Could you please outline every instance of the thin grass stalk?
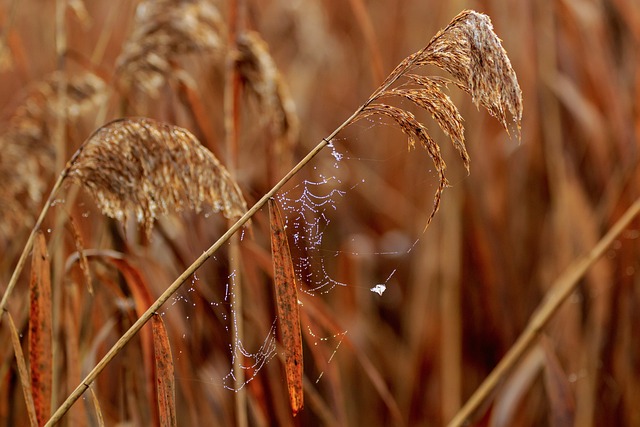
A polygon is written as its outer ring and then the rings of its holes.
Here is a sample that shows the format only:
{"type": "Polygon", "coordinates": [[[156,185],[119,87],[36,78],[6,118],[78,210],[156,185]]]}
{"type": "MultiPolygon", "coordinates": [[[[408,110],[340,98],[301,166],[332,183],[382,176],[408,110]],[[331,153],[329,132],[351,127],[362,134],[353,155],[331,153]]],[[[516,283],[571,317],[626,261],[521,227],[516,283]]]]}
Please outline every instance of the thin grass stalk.
{"type": "Polygon", "coordinates": [[[371,57],[371,63],[373,70],[373,75],[376,81],[383,81],[384,77],[384,67],[381,53],[373,24],[363,0],[349,0],[353,13],[364,37],[366,44],[369,49],[371,57]]]}
{"type": "Polygon", "coordinates": [[[10,313],[7,312],[11,341],[14,348],[14,353],[24,397],[30,424],[33,427],[37,427],[38,423],[32,389],[29,379],[29,375],[25,357],[22,349],[19,335],[16,326],[10,313]]]}
{"type": "MultiPolygon", "coordinates": [[[[55,44],[57,67],[60,77],[57,91],[57,95],[61,108],[56,112],[53,133],[53,144],[55,148],[55,171],[64,170],[67,155],[66,135],[68,76],[64,73],[65,68],[67,45],[67,38],[65,21],[68,0],[56,0],[55,5],[55,44]]],[[[57,335],[60,331],[63,317],[61,311],[63,296],[62,286],[55,286],[63,281],[64,269],[64,251],[60,250],[63,246],[63,228],[55,227],[56,231],[51,248],[52,284],[53,288],[52,297],[52,323],[53,333],[57,335]]],[[[52,363],[54,367],[52,379],[52,402],[56,402],[62,371],[55,368],[62,353],[60,346],[60,340],[54,339],[52,344],[52,363]]],[[[60,225],[65,220],[66,214],[63,210],[56,210],[53,224],[60,225]]]]}
{"type": "Polygon", "coordinates": [[[449,423],[447,427],[453,427],[465,425],[471,421],[471,416],[489,397],[496,388],[521,359],[526,352],[541,334],[543,329],[564,302],[575,290],[580,280],[591,266],[600,258],[614,241],[640,212],[640,199],[637,199],[626,211],[622,216],[589,252],[570,266],[565,271],[552,285],[545,298],[531,317],[527,326],[503,358],[449,423]]]}
{"type": "MultiPolygon", "coordinates": [[[[49,197],[45,203],[39,217],[34,225],[20,257],[14,269],[6,290],[0,302],[0,312],[6,312],[6,306],[8,299],[12,292],[25,265],[28,256],[31,250],[36,233],[40,228],[49,209],[60,189],[64,180],[67,176],[68,168],[66,168],[59,176],[52,189],[49,197]]],[[[2,321],[2,317],[0,314],[0,325],[2,321]]]]}
{"type": "Polygon", "coordinates": [[[462,402],[462,326],[460,273],[462,269],[460,263],[462,248],[461,192],[454,189],[449,198],[442,216],[443,220],[443,226],[440,234],[441,256],[441,275],[442,279],[441,290],[441,308],[440,315],[442,320],[441,333],[441,340],[442,346],[440,351],[442,371],[442,409],[443,419],[448,419],[459,410],[462,402]]]}
{"type": "Polygon", "coordinates": [[[13,62],[11,55],[9,44],[9,35],[12,29],[15,19],[16,13],[18,8],[19,0],[12,0],[10,6],[8,6],[8,15],[4,23],[4,27],[0,34],[0,70],[4,67],[10,67],[13,62]],[[2,51],[6,49],[6,53],[2,51]]]}
{"type": "MultiPolygon", "coordinates": [[[[195,260],[156,300],[120,338],[87,375],[83,381],[74,390],[54,413],[45,426],[52,426],[59,421],[75,402],[79,399],[89,386],[104,369],[107,365],[128,343],[162,306],[193,274],[207,260],[237,232],[292,178],[324,148],[328,145],[333,138],[346,127],[369,105],[370,101],[367,101],[327,137],[323,139],[269,191],[265,194],[212,245],[195,260]]],[[[393,84],[389,82],[386,86],[393,84]]]]}
{"type": "MultiPolygon", "coordinates": [[[[229,43],[233,48],[228,50],[226,61],[225,74],[224,103],[224,116],[227,150],[227,168],[232,177],[235,178],[238,162],[240,119],[240,102],[241,88],[235,53],[237,49],[237,39],[239,32],[244,30],[244,23],[245,3],[241,0],[229,0],[230,15],[229,36],[229,43]]],[[[244,340],[243,303],[243,285],[242,287],[240,240],[238,235],[233,235],[230,240],[229,261],[230,268],[233,273],[233,283],[231,295],[231,323],[232,340],[234,389],[236,426],[241,427],[248,426],[247,411],[247,392],[244,386],[245,378],[243,367],[243,354],[239,347],[244,340]]]]}

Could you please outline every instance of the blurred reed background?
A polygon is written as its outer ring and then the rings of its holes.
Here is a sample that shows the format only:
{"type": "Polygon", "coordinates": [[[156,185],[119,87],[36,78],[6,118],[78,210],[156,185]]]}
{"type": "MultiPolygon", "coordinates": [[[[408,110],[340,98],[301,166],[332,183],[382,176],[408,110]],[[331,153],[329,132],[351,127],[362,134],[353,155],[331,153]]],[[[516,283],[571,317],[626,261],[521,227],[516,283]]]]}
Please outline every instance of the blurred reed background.
{"type": "MultiPolygon", "coordinates": [[[[382,122],[358,122],[339,135],[333,146],[349,158],[339,166],[349,192],[341,199],[323,244],[338,256],[330,261],[331,275],[347,285],[320,296],[301,295],[305,357],[305,409],[294,419],[290,413],[281,357],[274,357],[239,393],[228,390],[234,317],[225,293],[231,283],[242,287],[242,341],[248,352],[256,353],[275,322],[266,212],[254,220],[237,253],[230,245],[205,264],[164,311],[175,363],[178,425],[401,425],[445,425],[509,349],[553,282],[575,259],[589,250],[640,194],[638,156],[640,137],[640,5],[635,0],[469,1],[262,0],[142,4],[124,1],[4,1],[0,6],[0,134],[0,284],[5,286],[54,179],[81,142],[106,121],[125,116],[144,116],[186,127],[229,168],[251,206],[296,162],[363,103],[402,59],[420,49],[463,8],[489,14],[517,74],[525,102],[520,142],[460,91],[450,91],[463,116],[471,164],[468,176],[444,136],[425,118],[448,159],[450,187],[443,194],[441,209],[425,233],[421,232],[431,210],[438,179],[424,150],[407,151],[406,135],[382,122]],[[239,65],[235,78],[236,98],[225,99],[225,76],[235,60],[239,65]],[[387,292],[379,297],[368,289],[387,280],[387,292]],[[235,268],[228,255],[241,264],[237,281],[228,277],[235,268]],[[419,238],[417,245],[406,255],[406,243],[419,238]],[[372,256],[393,250],[397,257],[372,256]],[[348,186],[363,179],[367,185],[348,186]]],[[[637,219],[587,275],[544,331],[543,336],[475,416],[476,425],[508,426],[559,425],[640,425],[640,349],[636,335],[640,322],[639,223],[637,219]]],[[[71,185],[49,214],[43,227],[50,252],[53,295],[53,406],[54,410],[102,355],[168,284],[227,228],[226,220],[188,212],[160,219],[149,239],[132,224],[124,229],[101,214],[86,193],[71,185]],[[73,257],[79,246],[88,249],[93,295],[73,257]]],[[[152,382],[141,362],[146,346],[144,335],[127,346],[92,385],[106,425],[147,425],[154,420],[152,382]]],[[[0,424],[25,426],[28,420],[12,347],[0,347],[0,424]]],[[[7,307],[26,338],[29,274],[24,273],[7,307]]],[[[90,425],[98,422],[88,395],[62,419],[66,425],[90,425]]],[[[318,178],[316,170],[332,170],[335,159],[327,149],[287,187],[318,178]]],[[[0,329],[1,342],[11,342],[5,321],[0,329]]]]}

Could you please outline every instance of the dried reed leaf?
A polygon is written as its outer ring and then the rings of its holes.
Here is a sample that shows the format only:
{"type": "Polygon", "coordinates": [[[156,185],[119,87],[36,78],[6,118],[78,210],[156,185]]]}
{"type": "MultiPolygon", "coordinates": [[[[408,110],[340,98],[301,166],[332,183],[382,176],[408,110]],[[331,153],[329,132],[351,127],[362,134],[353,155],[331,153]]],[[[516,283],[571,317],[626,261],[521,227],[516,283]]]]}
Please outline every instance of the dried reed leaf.
{"type": "Polygon", "coordinates": [[[91,399],[95,412],[97,420],[96,422],[97,422],[98,427],[104,427],[105,425],[104,418],[97,395],[96,395],[92,386],[88,387],[91,399]]]}
{"type": "Polygon", "coordinates": [[[8,311],[4,313],[8,318],[8,322],[11,338],[11,340],[18,369],[18,372],[24,396],[30,423],[32,427],[38,426],[38,422],[36,412],[28,370],[20,342],[20,338],[11,314],[8,311]]]}
{"type": "Polygon", "coordinates": [[[544,364],[544,383],[548,398],[550,408],[549,415],[549,425],[553,427],[571,426],[575,425],[575,416],[576,406],[573,389],[569,381],[566,373],[563,369],[556,353],[553,348],[549,340],[545,338],[542,342],[545,357],[544,364]]]}
{"type": "Polygon", "coordinates": [[[88,260],[84,252],[84,241],[81,234],[76,222],[72,216],[68,217],[70,219],[68,223],[71,230],[74,241],[75,246],[78,254],[79,265],[86,284],[88,290],[91,295],[94,293],[91,274],[89,266],[88,260]]]}
{"type": "Polygon", "coordinates": [[[151,232],[154,219],[161,215],[190,208],[196,211],[221,212],[228,218],[238,218],[248,209],[239,188],[228,172],[213,155],[186,129],[144,118],[114,120],[99,129],[83,144],[72,160],[68,175],[90,191],[104,214],[125,222],[131,213],[143,225],[148,237],[151,232]]]}
{"type": "Polygon", "coordinates": [[[274,274],[276,303],[282,343],[285,353],[285,369],[292,412],[294,416],[303,408],[303,365],[302,342],[298,305],[297,288],[295,273],[282,217],[278,206],[273,199],[269,199],[269,206],[271,230],[271,240],[274,274]]]}
{"type": "Polygon", "coordinates": [[[174,367],[170,344],[167,332],[162,317],[156,314],[152,318],[152,324],[156,381],[156,390],[157,394],[160,426],[165,427],[177,425],[175,394],[175,388],[174,367]]]}
{"type": "Polygon", "coordinates": [[[13,61],[12,57],[11,52],[6,43],[6,39],[4,37],[0,39],[0,71],[6,71],[10,69],[13,65],[13,61]]]}
{"type": "Polygon", "coordinates": [[[31,227],[35,220],[35,215],[39,210],[43,195],[54,176],[55,150],[51,142],[52,122],[62,111],[67,118],[76,119],[91,110],[97,104],[105,99],[107,94],[107,87],[103,80],[94,74],[87,72],[72,76],[56,72],[42,81],[32,85],[24,100],[11,117],[5,131],[0,137],[0,180],[3,184],[0,188],[0,235],[8,239],[21,229],[31,227]],[[64,100],[59,99],[59,86],[64,78],[66,80],[64,100]]]}
{"type": "Polygon", "coordinates": [[[34,405],[39,423],[44,424],[51,414],[52,370],[52,312],[51,277],[49,257],[46,240],[42,232],[38,232],[33,247],[30,284],[29,291],[30,310],[29,315],[29,351],[30,373],[34,405]]]}
{"type": "Polygon", "coordinates": [[[225,25],[216,7],[209,0],[184,0],[180,1],[164,0],[144,0],[137,7],[133,33],[125,45],[117,61],[120,80],[126,88],[135,88],[153,96],[157,96],[158,90],[173,72],[171,60],[178,55],[203,52],[218,52],[224,48],[225,25]]]}
{"type": "Polygon", "coordinates": [[[292,145],[298,137],[299,129],[299,122],[293,100],[289,92],[288,86],[283,79],[269,51],[268,45],[257,32],[245,32],[238,39],[238,57],[237,61],[240,74],[249,93],[258,101],[263,117],[267,118],[277,138],[275,149],[275,157],[280,158],[291,150],[292,145]]]}
{"type": "Polygon", "coordinates": [[[531,349],[508,376],[502,384],[500,389],[496,395],[488,426],[493,427],[505,427],[517,424],[517,415],[527,395],[531,390],[543,369],[544,361],[544,353],[541,347],[539,346],[531,349]]]}

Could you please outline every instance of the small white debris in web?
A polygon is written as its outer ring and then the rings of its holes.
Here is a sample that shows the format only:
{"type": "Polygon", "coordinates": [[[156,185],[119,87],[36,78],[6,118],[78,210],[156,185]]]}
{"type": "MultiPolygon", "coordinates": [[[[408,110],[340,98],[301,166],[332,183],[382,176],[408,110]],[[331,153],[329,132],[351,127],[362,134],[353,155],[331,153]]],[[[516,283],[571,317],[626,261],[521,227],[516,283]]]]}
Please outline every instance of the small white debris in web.
{"type": "Polygon", "coordinates": [[[387,284],[391,278],[395,273],[398,269],[394,269],[387,278],[384,283],[381,283],[374,286],[374,287],[370,288],[370,291],[376,293],[381,296],[383,295],[383,294],[386,290],[387,284]]]}
{"type": "Polygon", "coordinates": [[[384,284],[378,284],[369,290],[380,295],[381,297],[383,293],[384,293],[386,289],[386,285],[384,284]]]}

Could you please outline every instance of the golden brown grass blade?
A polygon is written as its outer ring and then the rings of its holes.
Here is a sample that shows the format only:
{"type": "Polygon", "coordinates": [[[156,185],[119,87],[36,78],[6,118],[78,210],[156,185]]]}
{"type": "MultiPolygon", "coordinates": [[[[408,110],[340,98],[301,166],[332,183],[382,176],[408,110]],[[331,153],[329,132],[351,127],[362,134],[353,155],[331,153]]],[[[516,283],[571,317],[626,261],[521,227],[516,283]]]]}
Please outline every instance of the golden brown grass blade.
{"type": "Polygon", "coordinates": [[[543,339],[541,343],[543,348],[545,357],[544,370],[544,382],[550,407],[549,420],[549,425],[553,427],[571,426],[575,425],[575,417],[576,405],[571,384],[566,373],[563,369],[557,355],[548,339],[543,339]]]}
{"type": "Polygon", "coordinates": [[[90,294],[93,295],[94,292],[93,287],[91,274],[88,261],[84,251],[84,241],[81,234],[77,224],[75,220],[70,215],[68,224],[73,236],[75,246],[78,254],[78,258],[79,264],[85,283],[90,294]]]}
{"type": "Polygon", "coordinates": [[[155,359],[155,365],[156,387],[157,394],[160,426],[165,427],[177,425],[176,411],[174,367],[170,343],[163,319],[160,315],[154,315],[152,318],[153,342],[155,359]]]}
{"type": "Polygon", "coordinates": [[[269,206],[271,229],[271,241],[274,271],[276,302],[281,337],[285,353],[285,369],[289,393],[291,408],[294,416],[303,408],[303,366],[302,343],[295,274],[283,221],[278,206],[274,200],[270,198],[269,206]]]}
{"type": "Polygon", "coordinates": [[[33,249],[29,295],[30,304],[29,323],[29,350],[30,374],[34,403],[38,421],[41,425],[50,416],[51,410],[52,375],[52,307],[50,265],[44,233],[38,232],[33,249]]]}
{"type": "Polygon", "coordinates": [[[11,336],[11,340],[17,364],[19,375],[24,396],[31,427],[39,426],[32,392],[31,384],[29,380],[29,374],[21,345],[19,335],[11,315],[8,311],[4,313],[7,317],[11,336]]]}
{"type": "Polygon", "coordinates": [[[97,425],[100,427],[104,427],[105,425],[104,419],[98,398],[93,389],[93,387],[89,387],[89,390],[91,398],[92,404],[93,404],[97,420],[97,425]]]}
{"type": "Polygon", "coordinates": [[[205,149],[189,131],[178,127],[144,118],[116,120],[100,128],[83,144],[72,161],[68,175],[79,182],[90,191],[104,214],[125,222],[131,213],[144,227],[145,232],[150,235],[155,218],[171,211],[181,211],[188,207],[196,211],[221,212],[228,218],[239,218],[246,210],[246,204],[238,187],[227,171],[211,152],[205,149]]]}
{"type": "MultiPolygon", "coordinates": [[[[105,263],[114,266],[122,276],[127,287],[127,294],[130,294],[133,301],[135,313],[139,316],[144,313],[144,309],[150,305],[152,301],[151,289],[142,272],[125,257],[121,257],[118,253],[103,252],[95,254],[95,258],[99,259],[105,263]]],[[[152,367],[154,363],[154,339],[151,333],[147,328],[140,333],[141,350],[146,372],[146,377],[149,381],[147,384],[147,392],[149,400],[156,397],[157,382],[155,380],[152,367]]]]}
{"type": "Polygon", "coordinates": [[[518,424],[519,409],[526,401],[527,394],[530,393],[534,385],[539,378],[543,369],[544,359],[544,352],[538,345],[527,353],[505,380],[501,386],[495,397],[491,411],[489,423],[489,427],[506,427],[518,424]]]}

